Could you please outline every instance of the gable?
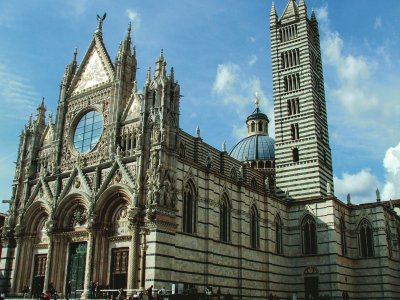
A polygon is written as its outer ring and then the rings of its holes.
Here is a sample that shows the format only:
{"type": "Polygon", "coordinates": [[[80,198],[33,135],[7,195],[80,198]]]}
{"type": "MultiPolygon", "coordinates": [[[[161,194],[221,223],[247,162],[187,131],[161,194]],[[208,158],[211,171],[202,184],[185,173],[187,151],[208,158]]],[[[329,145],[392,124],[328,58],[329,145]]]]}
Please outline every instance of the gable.
{"type": "Polygon", "coordinates": [[[104,62],[102,60],[98,50],[96,46],[92,48],[92,49],[87,60],[86,64],[83,66],[74,90],[72,94],[76,94],[83,91],[102,84],[107,83],[111,81],[111,77],[106,67],[104,62]]]}

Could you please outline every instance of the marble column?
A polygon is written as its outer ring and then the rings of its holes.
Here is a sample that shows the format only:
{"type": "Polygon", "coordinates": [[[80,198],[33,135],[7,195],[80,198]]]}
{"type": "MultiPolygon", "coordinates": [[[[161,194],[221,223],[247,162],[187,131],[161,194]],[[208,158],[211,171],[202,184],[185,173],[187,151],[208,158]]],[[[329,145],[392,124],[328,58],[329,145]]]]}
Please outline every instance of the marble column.
{"type": "Polygon", "coordinates": [[[88,236],[86,253],[85,270],[84,288],[84,292],[82,294],[81,299],[88,299],[90,298],[90,294],[89,287],[91,279],[93,255],[93,250],[94,234],[93,230],[88,230],[88,236]]]}
{"type": "Polygon", "coordinates": [[[146,232],[142,232],[142,236],[141,253],[141,270],[140,285],[141,289],[145,289],[146,273],[146,269],[145,271],[146,265],[146,252],[148,247],[146,241],[146,232]]]}
{"type": "MultiPolygon", "coordinates": [[[[138,254],[138,238],[139,234],[138,230],[138,226],[139,225],[135,224],[131,228],[131,242],[129,250],[129,258],[128,279],[128,287],[127,285],[128,290],[131,290],[137,288],[137,283],[138,257],[137,252],[138,254]]],[[[128,294],[131,295],[133,294],[133,291],[129,291],[128,294]]]]}
{"type": "MultiPolygon", "coordinates": [[[[21,276],[20,272],[18,270],[21,264],[20,260],[20,256],[24,242],[23,238],[17,236],[16,240],[16,244],[14,264],[12,271],[11,292],[13,294],[18,293],[18,289],[21,285],[21,281],[24,280],[21,276]],[[17,280],[19,280],[18,284],[17,280]]],[[[24,261],[23,264],[25,263],[24,261]]]]}
{"type": "Polygon", "coordinates": [[[51,282],[50,280],[51,270],[51,266],[53,247],[53,234],[50,232],[47,233],[48,237],[48,247],[46,263],[45,276],[44,282],[43,291],[46,291],[48,288],[49,282],[51,282]]]}

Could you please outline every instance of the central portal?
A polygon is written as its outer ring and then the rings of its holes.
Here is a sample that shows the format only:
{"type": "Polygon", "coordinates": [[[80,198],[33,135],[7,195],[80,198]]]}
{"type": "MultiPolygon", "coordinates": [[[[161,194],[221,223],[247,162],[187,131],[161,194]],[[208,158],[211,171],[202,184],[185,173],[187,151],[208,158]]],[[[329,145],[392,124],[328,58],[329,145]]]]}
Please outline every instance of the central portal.
{"type": "Polygon", "coordinates": [[[127,287],[127,278],[128,266],[129,248],[114,248],[112,250],[111,273],[111,284],[113,289],[117,289],[121,288],[126,289],[127,287]]]}
{"type": "Polygon", "coordinates": [[[84,288],[85,267],[87,246],[86,242],[84,243],[74,243],[70,244],[69,258],[68,269],[68,273],[67,282],[70,281],[71,283],[71,294],[75,296],[77,291],[81,292],[84,288]]]}

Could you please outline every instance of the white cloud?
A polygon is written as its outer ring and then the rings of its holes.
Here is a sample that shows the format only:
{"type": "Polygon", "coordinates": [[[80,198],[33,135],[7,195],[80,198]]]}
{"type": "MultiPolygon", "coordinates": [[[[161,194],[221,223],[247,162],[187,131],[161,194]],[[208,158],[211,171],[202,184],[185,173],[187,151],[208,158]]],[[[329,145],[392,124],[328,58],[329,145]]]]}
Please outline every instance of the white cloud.
{"type": "Polygon", "coordinates": [[[14,73],[11,68],[9,68],[3,64],[0,64],[0,105],[2,106],[1,115],[3,117],[26,118],[28,114],[34,111],[36,106],[41,100],[39,95],[31,85],[29,79],[21,75],[14,73]]]}
{"type": "Polygon", "coordinates": [[[390,147],[386,152],[383,162],[384,167],[386,172],[386,181],[384,186],[382,195],[385,200],[389,199],[400,198],[400,143],[394,147],[390,147]]]}
{"type": "MultiPolygon", "coordinates": [[[[244,116],[248,116],[251,112],[249,109],[249,104],[254,102],[255,98],[255,94],[257,91],[260,102],[260,108],[267,107],[267,110],[262,110],[270,119],[269,131],[270,133],[274,132],[273,107],[272,103],[268,105],[269,101],[266,96],[261,86],[260,78],[248,76],[239,65],[229,62],[227,64],[218,64],[216,77],[213,86],[213,92],[218,95],[224,104],[234,109],[242,121],[244,116]]],[[[239,126],[232,124],[233,128],[233,135],[238,136],[242,123],[239,126]]],[[[239,134],[241,135],[243,131],[239,134]]]]}
{"type": "Polygon", "coordinates": [[[141,17],[140,15],[136,10],[132,9],[127,9],[126,12],[127,15],[131,22],[132,22],[134,29],[138,29],[140,26],[141,21],[141,17]]]}
{"type": "Polygon", "coordinates": [[[254,103],[255,97],[255,93],[258,93],[258,97],[260,102],[260,108],[270,118],[269,129],[270,136],[274,137],[275,128],[274,127],[274,113],[273,106],[267,98],[261,86],[261,80],[257,77],[252,77],[245,73],[239,65],[229,62],[225,64],[219,64],[217,68],[217,74],[213,86],[213,92],[220,97],[224,104],[235,110],[241,123],[239,125],[232,122],[232,131],[234,136],[240,139],[246,136],[246,130],[243,126],[243,116],[249,115],[254,107],[249,110],[250,103],[254,103]]]}
{"type": "Polygon", "coordinates": [[[363,169],[359,172],[354,174],[344,173],[341,176],[341,178],[334,176],[334,180],[335,194],[338,198],[344,201],[347,197],[347,194],[350,194],[352,203],[357,204],[369,202],[373,202],[376,197],[375,190],[380,186],[379,181],[376,176],[373,175],[369,169],[363,169]]]}
{"type": "Polygon", "coordinates": [[[329,6],[325,5],[324,6],[317,8],[315,11],[317,18],[320,23],[325,23],[329,22],[328,7],[329,6]]]}
{"type": "Polygon", "coordinates": [[[257,62],[258,58],[256,55],[252,55],[249,60],[248,62],[249,66],[252,66],[257,62]]]}
{"type": "Polygon", "coordinates": [[[235,64],[230,63],[226,64],[219,64],[217,68],[217,73],[215,81],[213,87],[213,91],[224,94],[230,93],[238,79],[237,78],[240,71],[240,67],[235,64]]]}
{"type": "Polygon", "coordinates": [[[249,41],[253,43],[257,40],[253,37],[248,38],[251,40],[249,41]]]}
{"type": "Polygon", "coordinates": [[[376,18],[374,22],[374,29],[377,29],[382,28],[382,19],[380,16],[376,18]]]}
{"type": "Polygon", "coordinates": [[[70,8],[72,15],[82,15],[86,10],[88,6],[89,2],[88,0],[71,0],[63,2],[70,8]]]}

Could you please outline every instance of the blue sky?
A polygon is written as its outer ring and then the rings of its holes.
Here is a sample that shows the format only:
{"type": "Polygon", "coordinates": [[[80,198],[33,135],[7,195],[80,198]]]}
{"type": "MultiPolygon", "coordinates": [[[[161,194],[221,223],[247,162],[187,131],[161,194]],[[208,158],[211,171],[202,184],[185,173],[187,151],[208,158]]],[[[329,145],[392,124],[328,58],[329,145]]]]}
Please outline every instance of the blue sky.
{"type": "MultiPolygon", "coordinates": [[[[133,43],[136,47],[139,68],[137,78],[139,87],[144,85],[146,68],[153,67],[162,47],[169,67],[174,66],[175,76],[181,86],[181,127],[193,135],[198,125],[204,141],[219,149],[225,140],[229,150],[244,136],[244,119],[252,111],[255,92],[259,92],[262,110],[273,120],[269,22],[270,0],[219,0],[185,1],[181,0],[149,1],[40,0],[36,1],[22,0],[17,1],[5,0],[0,3],[0,200],[9,199],[20,133],[30,114],[35,112],[43,96],[49,113],[56,111],[60,83],[65,66],[72,60],[74,48],[78,47],[78,61],[82,59],[97,25],[96,14],[108,13],[103,28],[104,41],[113,61],[120,41],[124,38],[129,20],[133,23],[133,43]]],[[[380,3],[371,0],[357,1],[337,0],[333,1],[307,0],[309,14],[312,8],[316,11],[320,26],[329,124],[330,143],[332,150],[335,179],[335,194],[342,200],[350,192],[355,203],[374,201],[376,187],[381,190],[383,198],[400,198],[400,67],[400,1],[388,0],[380,3]]],[[[279,15],[284,10],[287,0],[276,0],[275,4],[279,15]]],[[[7,211],[7,206],[1,203],[0,210],[7,211]]],[[[273,136],[273,123],[269,129],[273,136]]]]}

